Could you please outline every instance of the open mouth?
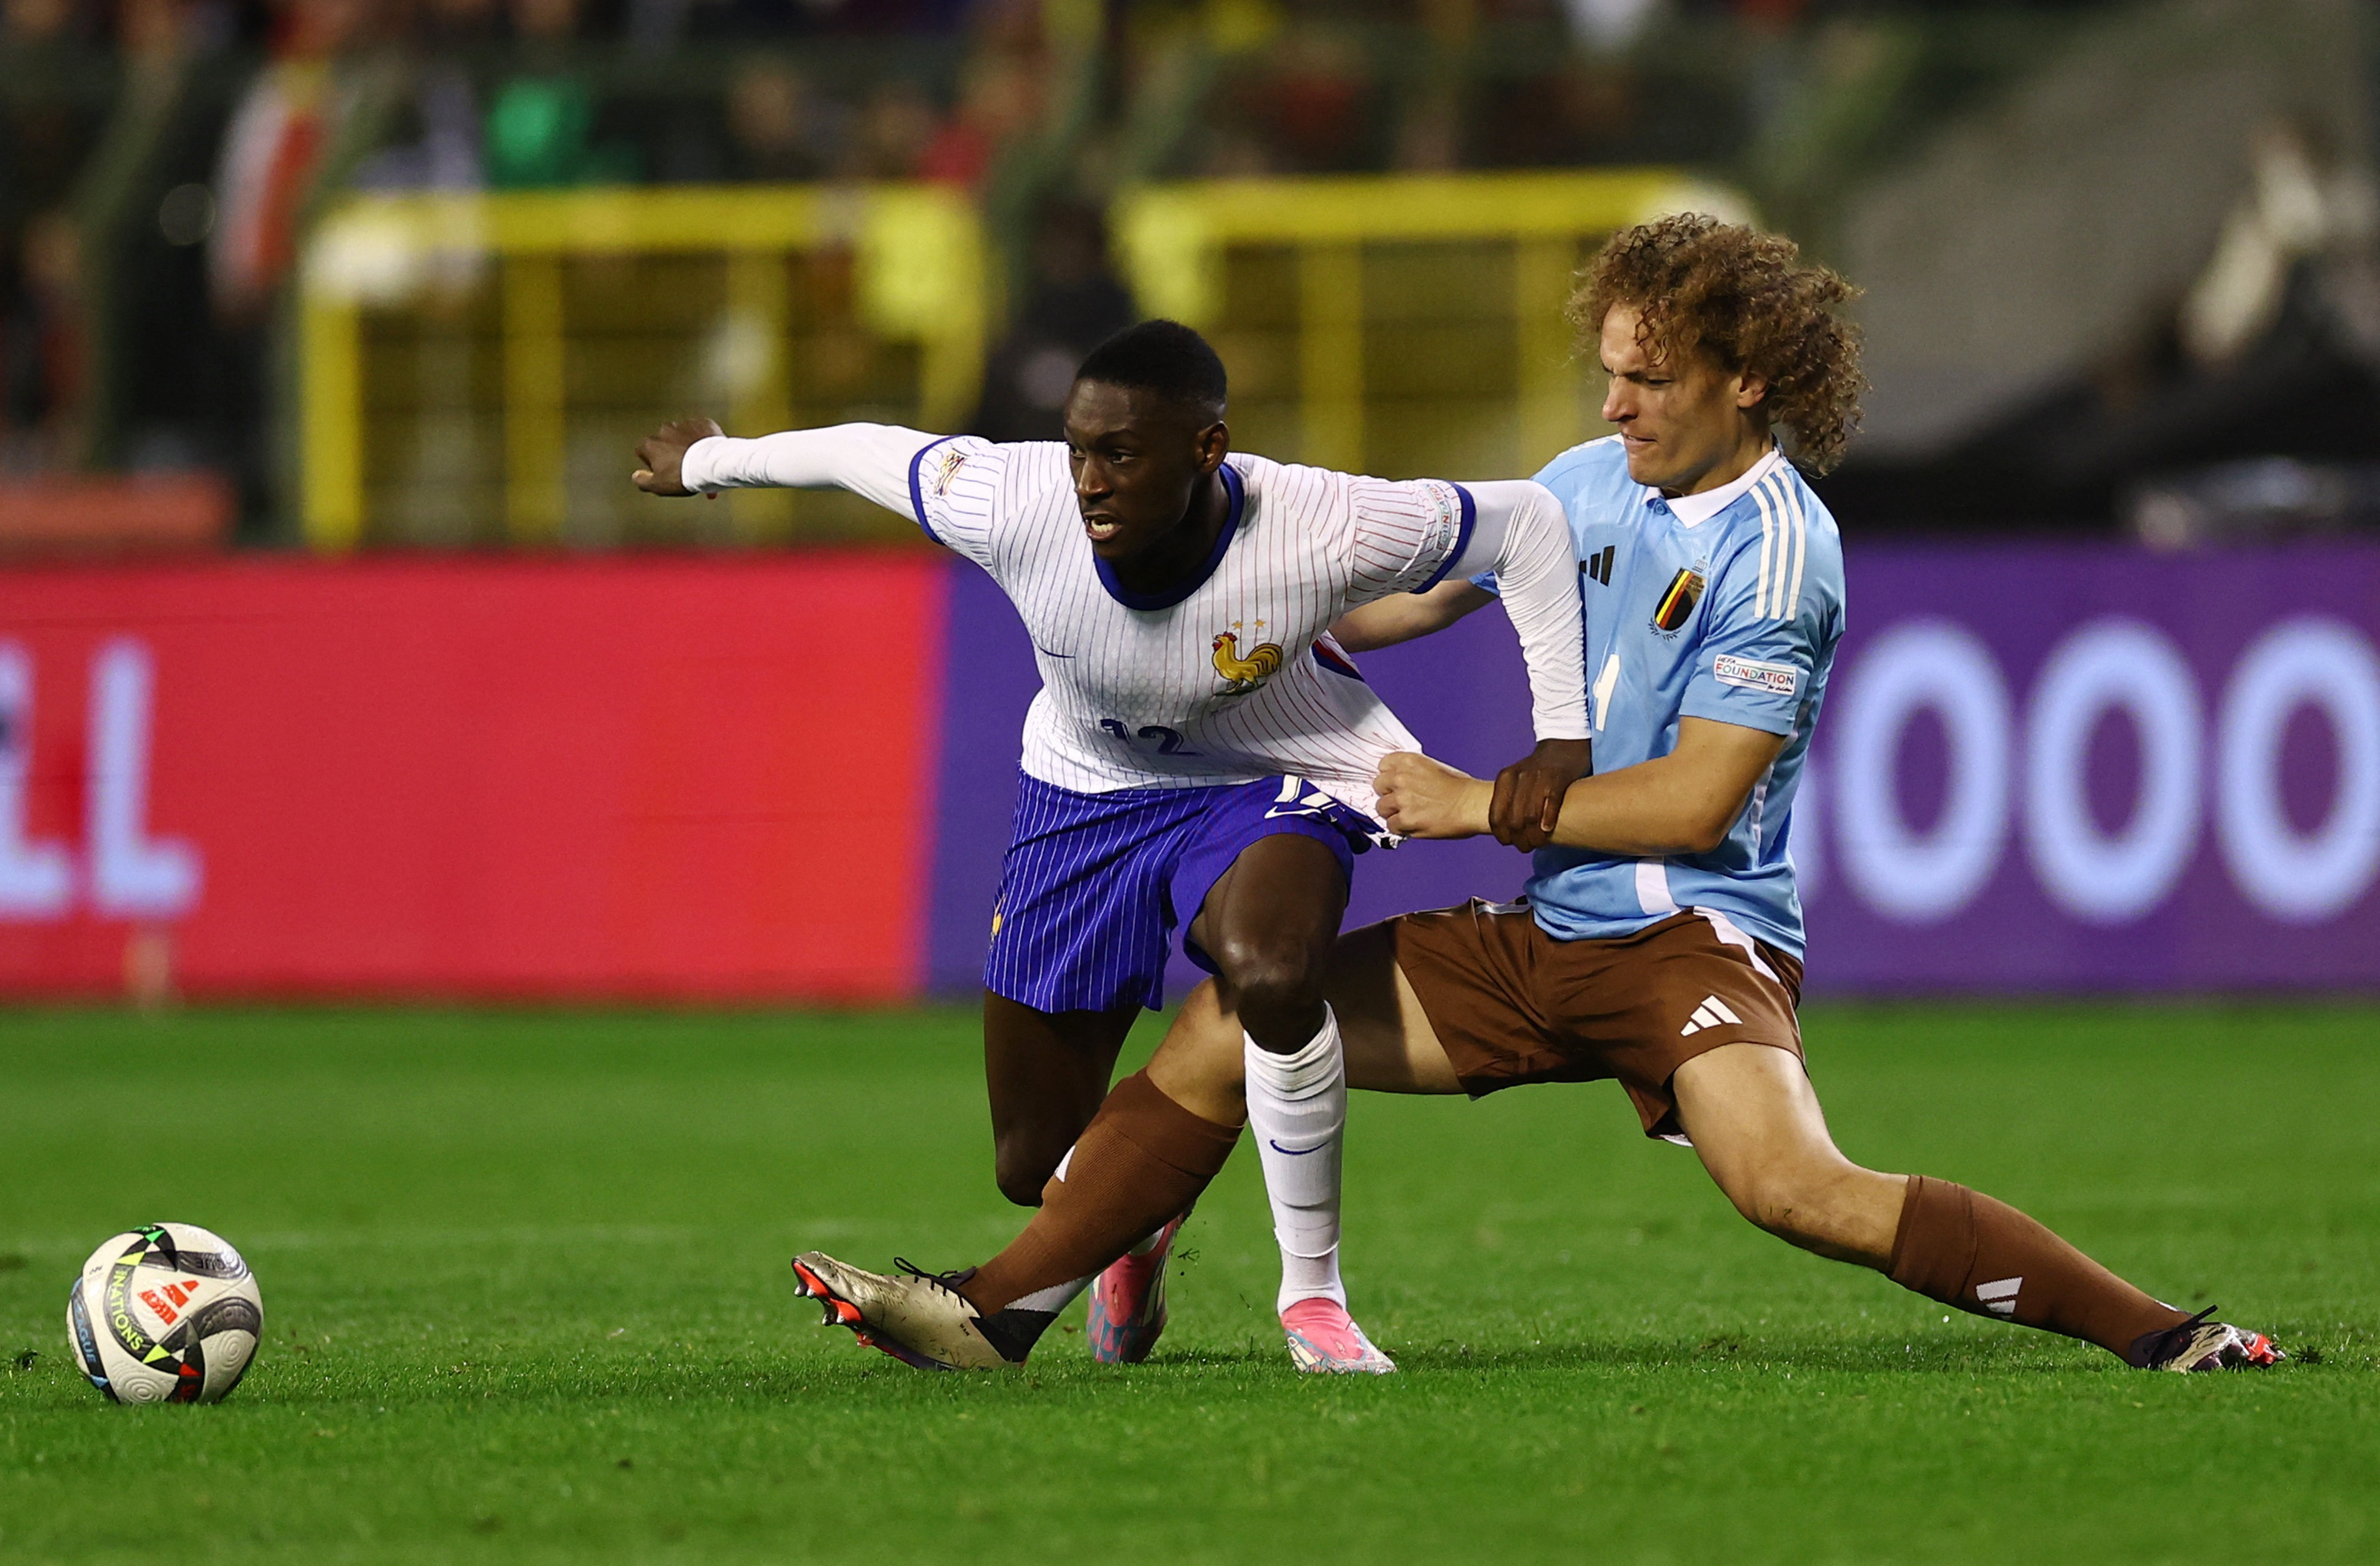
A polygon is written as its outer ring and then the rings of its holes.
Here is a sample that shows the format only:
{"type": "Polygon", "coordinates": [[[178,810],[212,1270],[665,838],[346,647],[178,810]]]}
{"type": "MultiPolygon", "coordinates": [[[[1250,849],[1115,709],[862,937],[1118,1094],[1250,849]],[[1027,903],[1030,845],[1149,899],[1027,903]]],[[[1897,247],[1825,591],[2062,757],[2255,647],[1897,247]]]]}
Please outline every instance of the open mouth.
{"type": "Polygon", "coordinates": [[[1102,516],[1087,516],[1084,519],[1085,531],[1093,542],[1106,541],[1117,536],[1121,529],[1121,524],[1113,518],[1102,516]]]}

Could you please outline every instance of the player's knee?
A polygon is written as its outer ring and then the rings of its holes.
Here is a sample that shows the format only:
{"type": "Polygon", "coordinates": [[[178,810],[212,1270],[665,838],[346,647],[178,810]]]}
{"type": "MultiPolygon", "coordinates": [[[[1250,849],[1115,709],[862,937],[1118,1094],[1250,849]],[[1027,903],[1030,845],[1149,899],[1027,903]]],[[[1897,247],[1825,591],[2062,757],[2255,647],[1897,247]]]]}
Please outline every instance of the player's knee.
{"type": "Polygon", "coordinates": [[[1799,1169],[1769,1169],[1752,1173],[1730,1184],[1727,1194],[1744,1218],[1766,1232],[1796,1244],[1824,1239],[1830,1231],[1829,1215],[1831,1194],[1828,1183],[1799,1169]]]}
{"type": "Polygon", "coordinates": [[[1297,941],[1245,940],[1226,941],[1215,957],[1236,1007],[1244,1017],[1306,1009],[1318,1004],[1323,996],[1325,964],[1297,941]]]}

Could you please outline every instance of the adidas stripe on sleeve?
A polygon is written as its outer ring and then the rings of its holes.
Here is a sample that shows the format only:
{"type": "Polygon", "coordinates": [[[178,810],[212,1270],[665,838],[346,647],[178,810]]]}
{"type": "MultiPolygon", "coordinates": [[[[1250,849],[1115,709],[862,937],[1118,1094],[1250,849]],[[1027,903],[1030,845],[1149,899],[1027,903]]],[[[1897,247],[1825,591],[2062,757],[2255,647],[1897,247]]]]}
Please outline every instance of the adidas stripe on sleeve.
{"type": "Polygon", "coordinates": [[[1805,592],[1813,533],[1798,484],[1780,471],[1749,492],[1759,509],[1761,530],[1756,541],[1747,533],[1723,562],[1706,596],[1705,626],[1696,661],[1679,710],[1682,715],[1730,722],[1783,735],[1792,733],[1825,638],[1820,595],[1805,592]]]}

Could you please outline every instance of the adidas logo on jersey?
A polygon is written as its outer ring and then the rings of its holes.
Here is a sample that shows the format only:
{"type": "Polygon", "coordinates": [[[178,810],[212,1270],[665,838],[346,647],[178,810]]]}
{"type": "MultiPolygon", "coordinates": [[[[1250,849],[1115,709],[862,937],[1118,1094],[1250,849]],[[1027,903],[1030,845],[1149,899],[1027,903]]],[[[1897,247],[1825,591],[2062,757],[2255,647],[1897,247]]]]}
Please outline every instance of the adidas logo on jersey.
{"type": "Polygon", "coordinates": [[[1728,1024],[1740,1025],[1742,1019],[1714,994],[1706,998],[1695,1009],[1689,1020],[1681,1030],[1681,1037],[1691,1036],[1706,1028],[1728,1024]]]}
{"type": "Polygon", "coordinates": [[[1974,1291],[1977,1298],[1990,1312],[2004,1317],[2013,1317],[2016,1302],[2023,1279],[2020,1276],[1997,1281],[1977,1285],[1974,1291]]]}

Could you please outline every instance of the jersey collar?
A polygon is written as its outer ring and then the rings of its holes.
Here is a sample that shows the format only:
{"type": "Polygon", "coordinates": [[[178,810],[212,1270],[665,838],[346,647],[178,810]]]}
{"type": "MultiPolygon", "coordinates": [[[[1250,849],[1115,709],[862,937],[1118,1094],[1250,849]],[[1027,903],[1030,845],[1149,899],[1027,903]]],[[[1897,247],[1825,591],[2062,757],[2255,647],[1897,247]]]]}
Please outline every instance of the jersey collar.
{"type": "Polygon", "coordinates": [[[1718,489],[1673,498],[1663,496],[1658,489],[1647,486],[1642,491],[1645,504],[1663,503],[1683,528],[1692,528],[1718,515],[1786,461],[1780,451],[1773,443],[1765,455],[1736,480],[1718,489]]]}
{"type": "Polygon", "coordinates": [[[1242,522],[1245,503],[1245,480],[1228,462],[1218,468],[1228,494],[1227,516],[1208,554],[1194,576],[1184,583],[1153,595],[1136,592],[1123,585],[1107,561],[1094,553],[1094,565],[1099,580],[1111,598],[1130,610],[1144,611],[1166,610],[1182,602],[1202,587],[1219,567],[1242,522]]]}

